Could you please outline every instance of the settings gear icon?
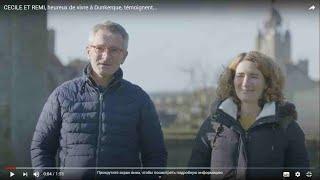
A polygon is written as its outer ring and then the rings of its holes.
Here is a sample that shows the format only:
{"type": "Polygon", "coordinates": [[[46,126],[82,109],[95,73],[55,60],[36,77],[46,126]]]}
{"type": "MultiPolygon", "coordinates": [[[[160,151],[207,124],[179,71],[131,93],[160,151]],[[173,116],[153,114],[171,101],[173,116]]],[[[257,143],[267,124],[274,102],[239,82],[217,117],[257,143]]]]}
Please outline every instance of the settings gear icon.
{"type": "Polygon", "coordinates": [[[300,177],[300,172],[296,171],[298,172],[295,172],[295,176],[298,177],[300,177]]]}

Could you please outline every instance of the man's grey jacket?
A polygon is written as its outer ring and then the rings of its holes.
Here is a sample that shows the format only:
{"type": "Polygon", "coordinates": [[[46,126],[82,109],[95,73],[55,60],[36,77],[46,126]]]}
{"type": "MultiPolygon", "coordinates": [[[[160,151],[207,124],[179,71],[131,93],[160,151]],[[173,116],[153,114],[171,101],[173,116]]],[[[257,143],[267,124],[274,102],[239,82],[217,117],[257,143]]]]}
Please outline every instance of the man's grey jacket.
{"type": "MultiPolygon", "coordinates": [[[[122,78],[123,74],[120,68],[114,75],[107,88],[101,91],[90,77],[91,68],[89,64],[85,69],[84,76],[66,82],[55,89],[46,102],[39,118],[34,134],[31,145],[31,155],[33,167],[118,167],[162,167],[166,166],[167,152],[164,144],[163,135],[155,108],[149,96],[139,87],[130,83],[122,78]],[[55,158],[57,151],[59,154],[59,165],[56,164],[55,158]]],[[[85,176],[86,170],[78,173],[85,176]]]]}

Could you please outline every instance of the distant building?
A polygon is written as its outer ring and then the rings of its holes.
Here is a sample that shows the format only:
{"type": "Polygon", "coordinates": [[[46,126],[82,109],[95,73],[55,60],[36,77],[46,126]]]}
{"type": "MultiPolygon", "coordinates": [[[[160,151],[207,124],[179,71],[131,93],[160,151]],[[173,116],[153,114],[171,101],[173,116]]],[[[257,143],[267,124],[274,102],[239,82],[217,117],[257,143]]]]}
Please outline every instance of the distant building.
{"type": "Polygon", "coordinates": [[[55,32],[53,29],[49,29],[51,30],[48,30],[48,58],[49,60],[46,68],[47,70],[47,85],[50,92],[54,90],[57,86],[64,82],[68,80],[70,80],[78,76],[82,75],[82,74],[84,67],[90,62],[79,59],[77,59],[70,61],[68,65],[64,66],[56,55],[55,50],[55,32]]]}
{"type": "Polygon", "coordinates": [[[299,60],[297,64],[293,63],[291,55],[291,36],[289,30],[284,30],[282,23],[282,18],[279,12],[272,6],[268,19],[265,21],[263,29],[259,31],[256,40],[256,48],[257,50],[270,56],[280,65],[286,77],[285,94],[287,98],[295,103],[298,113],[298,121],[305,133],[307,139],[314,139],[314,137],[319,135],[319,81],[312,80],[309,76],[309,68],[308,70],[309,63],[307,59],[299,60]]]}
{"type": "Polygon", "coordinates": [[[66,68],[67,68],[72,71],[71,77],[75,77],[83,75],[83,72],[86,65],[90,63],[89,62],[88,60],[83,60],[78,58],[73,60],[72,60],[67,64],[66,68]]]}
{"type": "Polygon", "coordinates": [[[294,94],[293,99],[297,108],[298,114],[298,119],[303,129],[307,139],[315,139],[320,140],[319,133],[319,119],[320,116],[319,111],[320,106],[319,103],[320,99],[319,98],[319,81],[314,88],[312,88],[305,90],[297,92],[294,94]]]}
{"type": "Polygon", "coordinates": [[[154,103],[159,116],[160,121],[163,127],[168,127],[174,124],[184,128],[189,127],[194,129],[198,129],[202,121],[208,116],[209,112],[209,107],[213,100],[215,96],[215,89],[210,87],[205,88],[201,88],[190,92],[171,92],[173,93],[165,92],[161,93],[151,94],[152,99],[154,103]],[[184,126],[180,126],[181,123],[184,126]]]}
{"type": "Polygon", "coordinates": [[[280,66],[283,71],[286,78],[286,83],[285,90],[286,96],[290,99],[292,99],[294,92],[299,91],[305,90],[315,87],[316,82],[312,80],[309,76],[309,72],[308,68],[309,64],[307,59],[299,60],[297,64],[293,63],[291,55],[291,37],[289,29],[285,30],[282,24],[282,18],[279,12],[272,6],[270,12],[268,19],[264,23],[263,29],[258,31],[258,35],[256,39],[256,50],[268,55],[274,59],[280,66]]]}
{"type": "Polygon", "coordinates": [[[0,29],[0,120],[0,142],[1,146],[0,155],[0,165],[9,164],[17,166],[30,166],[30,154],[29,149],[33,131],[38,117],[48,92],[46,84],[46,66],[48,61],[47,20],[47,14],[43,11],[39,11],[36,16],[31,15],[24,11],[19,12],[1,12],[0,29]]]}
{"type": "Polygon", "coordinates": [[[65,81],[71,79],[80,74],[79,69],[87,63],[83,61],[77,61],[72,63],[68,66],[64,66],[60,61],[55,54],[55,34],[54,30],[47,30],[47,16],[45,12],[38,13],[37,16],[31,16],[27,14],[8,14],[1,19],[0,24],[0,35],[1,39],[0,44],[0,142],[1,146],[0,151],[0,166],[6,163],[13,164],[19,166],[30,166],[30,155],[29,148],[35,125],[46,99],[53,89],[65,81]]]}

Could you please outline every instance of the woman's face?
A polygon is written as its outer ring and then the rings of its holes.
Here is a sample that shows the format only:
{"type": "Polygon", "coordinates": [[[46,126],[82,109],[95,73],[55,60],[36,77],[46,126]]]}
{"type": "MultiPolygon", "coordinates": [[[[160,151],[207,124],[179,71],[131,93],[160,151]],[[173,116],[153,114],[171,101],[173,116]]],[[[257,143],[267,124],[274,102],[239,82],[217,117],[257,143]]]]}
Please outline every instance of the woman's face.
{"type": "Polygon", "coordinates": [[[241,103],[257,103],[258,105],[258,100],[259,100],[265,88],[265,80],[263,75],[260,70],[258,70],[255,63],[250,61],[243,61],[238,64],[238,65],[236,69],[234,80],[234,85],[237,96],[240,99],[241,103]]]}

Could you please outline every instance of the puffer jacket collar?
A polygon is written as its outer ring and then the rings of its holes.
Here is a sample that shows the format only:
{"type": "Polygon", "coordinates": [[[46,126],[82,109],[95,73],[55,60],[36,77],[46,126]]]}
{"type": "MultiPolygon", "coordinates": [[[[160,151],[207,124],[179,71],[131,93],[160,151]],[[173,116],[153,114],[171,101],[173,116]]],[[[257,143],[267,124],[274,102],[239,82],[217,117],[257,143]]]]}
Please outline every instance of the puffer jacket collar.
{"type": "MultiPolygon", "coordinates": [[[[232,98],[228,98],[222,102],[218,108],[219,109],[220,109],[226,113],[228,114],[235,119],[237,119],[237,113],[238,109],[236,104],[233,102],[232,98]]],[[[256,120],[260,119],[264,117],[273,116],[275,116],[276,112],[276,107],[275,102],[270,102],[265,104],[264,105],[262,109],[262,110],[257,117],[256,120]]]]}
{"type": "MultiPolygon", "coordinates": [[[[260,113],[257,117],[255,123],[251,126],[253,127],[267,123],[279,123],[280,119],[282,118],[286,118],[292,120],[296,120],[297,118],[297,113],[293,104],[289,102],[285,102],[281,103],[272,101],[272,102],[265,103],[260,113]]],[[[216,102],[212,105],[212,109],[213,115],[223,115],[230,118],[219,118],[220,123],[227,125],[231,126],[229,125],[235,124],[240,125],[237,119],[237,114],[238,109],[236,104],[234,102],[231,97],[221,101],[216,102]]]]}
{"type": "MultiPolygon", "coordinates": [[[[87,64],[83,71],[83,77],[85,80],[83,84],[82,85],[81,89],[84,90],[84,88],[87,82],[90,86],[91,86],[97,89],[97,86],[93,79],[92,80],[91,74],[92,68],[90,63],[88,64],[87,64]]],[[[114,87],[120,85],[120,83],[123,77],[123,72],[121,68],[119,68],[113,75],[113,76],[110,83],[109,82],[108,88],[114,87]]]]}

